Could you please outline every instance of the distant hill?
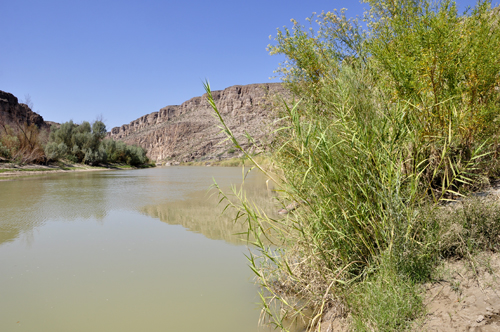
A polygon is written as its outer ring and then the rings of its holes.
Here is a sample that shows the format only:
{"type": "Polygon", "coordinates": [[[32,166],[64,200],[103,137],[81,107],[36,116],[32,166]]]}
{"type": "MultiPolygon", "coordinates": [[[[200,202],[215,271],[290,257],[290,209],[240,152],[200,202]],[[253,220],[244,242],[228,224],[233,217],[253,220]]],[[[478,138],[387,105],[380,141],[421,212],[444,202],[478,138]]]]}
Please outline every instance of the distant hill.
{"type": "MultiPolygon", "coordinates": [[[[166,160],[184,162],[196,160],[204,160],[223,159],[235,156],[235,151],[229,142],[221,143],[226,137],[220,133],[219,124],[206,100],[206,94],[189,100],[180,105],[164,107],[158,111],[144,116],[120,127],[113,128],[107,136],[117,140],[121,140],[129,144],[136,144],[148,150],[148,157],[154,161],[166,160]]],[[[269,83],[265,84],[237,85],[218,91],[211,91],[218,107],[229,126],[242,143],[246,143],[245,132],[249,133],[257,142],[261,142],[270,130],[269,125],[271,120],[270,113],[271,104],[274,96],[285,93],[285,89],[281,83],[269,83]]]]}

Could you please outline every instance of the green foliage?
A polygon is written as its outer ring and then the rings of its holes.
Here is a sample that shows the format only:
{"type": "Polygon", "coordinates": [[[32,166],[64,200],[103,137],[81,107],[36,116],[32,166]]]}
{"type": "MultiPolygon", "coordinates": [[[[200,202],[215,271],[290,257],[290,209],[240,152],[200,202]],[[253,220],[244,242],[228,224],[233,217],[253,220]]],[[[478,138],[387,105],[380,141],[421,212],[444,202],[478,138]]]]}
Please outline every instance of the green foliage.
{"type": "Polygon", "coordinates": [[[488,167],[478,175],[495,176],[497,171],[498,133],[496,123],[500,101],[498,90],[500,83],[500,32],[498,28],[498,10],[491,10],[489,1],[480,1],[474,10],[466,15],[458,15],[454,2],[444,1],[433,3],[426,1],[365,1],[372,6],[365,16],[368,27],[368,31],[361,31],[357,19],[347,19],[344,11],[323,13],[317,17],[318,28],[316,33],[312,27],[307,29],[294,21],[294,28],[277,31],[276,45],[270,46],[271,54],[279,53],[287,56],[287,60],[278,71],[293,91],[310,105],[314,105],[320,113],[327,112],[329,100],[325,100],[325,91],[346,64],[370,72],[372,82],[368,88],[379,91],[382,97],[381,103],[388,105],[402,103],[408,105],[405,116],[415,134],[414,144],[408,152],[405,167],[411,168],[410,172],[426,172],[422,180],[435,190],[436,199],[443,195],[446,188],[457,190],[463,182],[470,182],[470,169],[461,166],[487,161],[488,167]]]}
{"type": "Polygon", "coordinates": [[[393,265],[389,262],[384,262],[385,266],[381,269],[381,273],[371,276],[365,282],[354,285],[352,292],[348,297],[351,309],[353,315],[352,330],[357,331],[393,331],[395,332],[412,330],[412,322],[424,312],[422,304],[422,298],[418,290],[413,281],[398,273],[392,269],[393,265]]]}
{"type": "MultiPolygon", "coordinates": [[[[46,149],[47,157],[54,160],[71,155],[76,162],[83,162],[91,164],[95,164],[105,161],[105,156],[101,154],[96,154],[95,151],[98,151],[102,135],[100,131],[96,133],[92,131],[90,123],[86,121],[79,125],[74,124],[71,120],[68,122],[64,123],[58,128],[52,128],[49,138],[49,144],[47,144],[46,149]],[[55,149],[56,144],[59,149],[55,149]],[[53,153],[54,149],[57,153],[53,153]]],[[[97,120],[93,125],[100,130],[105,127],[103,123],[97,120]]]]}
{"type": "MultiPolygon", "coordinates": [[[[392,100],[403,100],[410,105],[409,112],[413,128],[418,134],[417,140],[423,159],[420,169],[425,168],[428,182],[435,170],[433,163],[439,163],[438,176],[432,179],[434,185],[448,181],[453,170],[472,159],[472,154],[483,144],[487,144],[482,151],[494,155],[498,147],[498,132],[495,123],[500,105],[500,96],[498,89],[500,78],[500,33],[498,29],[498,11],[491,10],[489,1],[481,1],[468,16],[458,15],[455,2],[443,1],[434,6],[427,2],[421,2],[419,7],[406,2],[391,4],[379,2],[371,9],[369,24],[374,36],[365,43],[374,60],[374,67],[381,73],[379,85],[392,100]],[[443,152],[443,157],[432,160],[432,156],[443,152]]],[[[483,175],[491,176],[492,165],[484,169],[483,175]]],[[[413,162],[421,162],[413,154],[413,162]]],[[[492,161],[491,157],[482,160],[492,161]]],[[[455,190],[461,185],[455,184],[455,190]]]]}
{"type": "Polygon", "coordinates": [[[62,141],[59,145],[55,142],[49,142],[45,147],[44,151],[46,156],[49,160],[56,160],[63,157],[67,154],[68,150],[68,147],[62,141]]]}
{"type": "MultiPolygon", "coordinates": [[[[483,184],[498,171],[497,158],[500,144],[496,122],[500,99],[500,37],[498,9],[492,10],[489,1],[480,1],[472,11],[459,16],[454,1],[367,1],[371,7],[364,17],[368,27],[364,31],[357,19],[348,19],[344,11],[323,13],[316,18],[317,29],[312,28],[314,16],[309,19],[311,27],[307,28],[293,21],[293,28],[278,30],[276,44],[269,47],[271,54],[285,54],[286,60],[278,70],[297,100],[277,110],[279,127],[275,133],[273,162],[275,171],[266,173],[278,186],[283,206],[293,203],[301,206],[284,218],[272,218],[255,209],[240,192],[241,205],[228,204],[238,209],[238,218],[245,218],[252,238],[271,240],[277,247],[270,247],[263,241],[255,240],[258,254],[253,253],[249,258],[253,269],[266,292],[262,294],[264,309],[277,326],[284,329],[283,318],[304,314],[302,307],[314,308],[310,328],[314,330],[325,307],[346,308],[351,311],[356,330],[400,331],[409,328],[411,321],[423,312],[418,294],[418,283],[428,280],[438,259],[447,251],[454,255],[460,251],[445,248],[442,240],[450,224],[432,216],[443,201],[454,199],[483,184]],[[280,302],[281,310],[272,312],[274,300],[280,302]]],[[[483,229],[497,229],[498,220],[484,217],[481,221],[467,217],[461,227],[465,243],[476,243],[459,248],[486,247],[483,243],[491,243],[483,229]]],[[[208,99],[233,145],[240,150],[262,170],[267,171],[242,149],[218,111],[207,84],[208,99]]]]}
{"type": "Polygon", "coordinates": [[[7,158],[5,159],[10,159],[11,156],[10,151],[6,146],[5,147],[1,141],[0,142],[0,157],[7,158]]]}
{"type": "Polygon", "coordinates": [[[100,121],[95,121],[92,125],[92,133],[98,138],[102,140],[106,135],[106,128],[104,124],[100,121]]]}
{"type": "Polygon", "coordinates": [[[58,144],[63,143],[67,146],[73,146],[72,141],[73,128],[76,126],[71,119],[69,122],[63,123],[58,129],[54,126],[53,126],[49,135],[49,138],[50,142],[54,142],[58,144]]]}
{"type": "Polygon", "coordinates": [[[136,146],[127,146],[127,164],[128,164],[132,166],[136,166],[147,163],[149,162],[148,157],[147,159],[145,150],[140,147],[136,146]]]}
{"type": "Polygon", "coordinates": [[[453,210],[438,210],[429,215],[440,223],[442,235],[439,240],[439,248],[440,254],[444,257],[457,257],[461,258],[466,257],[481,251],[487,251],[498,252],[500,248],[498,241],[500,234],[500,209],[496,201],[475,198],[457,203],[453,210]]]}
{"type": "Polygon", "coordinates": [[[102,147],[97,147],[97,149],[93,150],[92,148],[88,148],[85,150],[83,150],[85,156],[84,157],[84,163],[92,165],[96,165],[102,162],[106,162],[107,158],[105,151],[102,147]]]}
{"type": "Polygon", "coordinates": [[[0,156],[1,156],[7,159],[11,159],[16,153],[19,149],[20,145],[19,140],[13,129],[10,126],[6,125],[0,129],[0,156]]]}
{"type": "Polygon", "coordinates": [[[132,166],[137,166],[145,164],[149,162],[149,160],[146,155],[146,151],[142,148],[137,146],[132,146],[128,145],[121,141],[116,141],[105,139],[102,143],[102,147],[108,157],[108,162],[121,163],[125,163],[132,166]]]}
{"type": "Polygon", "coordinates": [[[86,121],[79,125],[78,126],[71,121],[61,124],[60,128],[53,128],[50,134],[49,141],[45,148],[45,153],[50,160],[57,160],[60,158],[65,158],[73,162],[94,165],[107,162],[120,163],[126,163],[133,166],[139,166],[149,161],[146,155],[146,151],[140,147],[126,145],[124,142],[104,139],[106,135],[106,126],[100,121],[95,121],[92,125],[86,121]]]}

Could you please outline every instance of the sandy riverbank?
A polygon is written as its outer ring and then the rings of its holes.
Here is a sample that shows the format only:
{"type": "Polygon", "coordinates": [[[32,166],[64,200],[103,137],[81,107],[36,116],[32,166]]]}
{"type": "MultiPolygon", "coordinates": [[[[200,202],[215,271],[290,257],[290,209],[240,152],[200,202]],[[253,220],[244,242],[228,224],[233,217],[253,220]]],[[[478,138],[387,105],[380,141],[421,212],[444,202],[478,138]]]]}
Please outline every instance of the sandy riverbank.
{"type": "MultiPolygon", "coordinates": [[[[431,281],[422,285],[422,296],[426,314],[415,321],[411,331],[437,331],[441,332],[462,331],[476,331],[487,332],[500,330],[500,252],[493,250],[485,250],[472,253],[460,259],[443,259],[437,268],[431,281]]],[[[323,316],[321,328],[321,332],[349,331],[350,317],[340,317],[333,307],[323,316]]],[[[500,204],[500,183],[496,182],[492,187],[473,196],[486,206],[500,204]]],[[[462,203],[458,202],[442,208],[450,210],[460,207],[462,203]]]]}
{"type": "MultiPolygon", "coordinates": [[[[472,261],[463,260],[443,262],[439,269],[439,278],[424,285],[424,302],[426,309],[426,314],[415,322],[412,331],[446,332],[457,331],[476,331],[487,332],[500,330],[500,296],[499,292],[500,286],[500,253],[482,252],[474,257],[472,261]]],[[[321,328],[321,332],[349,331],[349,317],[343,318],[335,316],[335,310],[331,310],[324,315],[321,328]]]]}
{"type": "Polygon", "coordinates": [[[42,176],[59,173],[77,172],[100,171],[115,170],[129,168],[131,168],[123,165],[109,165],[91,166],[83,164],[71,164],[61,163],[49,165],[28,164],[24,165],[19,165],[12,163],[0,163],[0,181],[10,180],[14,179],[37,176],[42,176]]]}

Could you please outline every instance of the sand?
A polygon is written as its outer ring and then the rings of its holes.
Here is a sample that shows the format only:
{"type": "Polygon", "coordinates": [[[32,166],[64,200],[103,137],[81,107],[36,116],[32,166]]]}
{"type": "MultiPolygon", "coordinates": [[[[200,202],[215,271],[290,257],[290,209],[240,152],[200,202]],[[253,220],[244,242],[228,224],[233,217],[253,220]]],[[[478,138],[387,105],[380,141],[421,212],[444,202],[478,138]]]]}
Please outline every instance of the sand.
{"type": "MultiPolygon", "coordinates": [[[[470,260],[450,261],[446,262],[440,267],[434,282],[424,284],[424,303],[426,307],[426,315],[415,322],[412,331],[467,332],[480,332],[500,331],[500,254],[484,252],[473,258],[473,264],[470,260]]],[[[335,317],[333,313],[328,312],[323,318],[321,332],[349,331],[348,318],[335,317]]]]}
{"type": "Polygon", "coordinates": [[[480,331],[484,332],[493,331],[500,331],[500,274],[500,254],[483,253],[473,259],[473,263],[463,260],[444,264],[441,274],[443,279],[426,285],[426,294],[425,299],[427,314],[421,324],[417,324],[415,331],[480,331]]]}

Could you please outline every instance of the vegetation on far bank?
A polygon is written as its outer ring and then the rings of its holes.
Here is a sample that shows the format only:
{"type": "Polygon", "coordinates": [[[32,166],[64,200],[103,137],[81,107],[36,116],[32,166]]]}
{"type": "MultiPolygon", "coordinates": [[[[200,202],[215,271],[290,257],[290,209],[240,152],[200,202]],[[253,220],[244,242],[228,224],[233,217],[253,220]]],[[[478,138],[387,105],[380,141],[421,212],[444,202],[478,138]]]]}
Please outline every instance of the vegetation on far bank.
{"type": "Polygon", "coordinates": [[[274,246],[255,240],[256,251],[249,253],[250,264],[264,290],[261,294],[265,313],[269,322],[286,331],[286,320],[302,318],[309,322],[309,330],[321,330],[322,317],[328,311],[338,319],[347,319],[352,331],[402,331],[412,329],[413,323],[425,313],[420,285],[431,280],[435,270],[442,260],[452,258],[472,259],[474,253],[481,250],[499,251],[500,209],[497,204],[479,206],[464,199],[472,192],[484,187],[499,176],[500,37],[498,8],[492,9],[490,1],[479,1],[475,7],[460,15],[454,1],[404,1],[365,0],[370,7],[364,17],[364,26],[358,19],[348,18],[345,9],[310,17],[307,28],[293,20],[293,28],[278,30],[274,45],[269,46],[271,54],[283,54],[287,59],[277,71],[295,98],[276,109],[277,122],[271,158],[274,169],[272,174],[241,147],[219,113],[208,84],[206,88],[209,101],[220,120],[222,129],[237,148],[276,183],[283,206],[293,201],[302,205],[284,218],[273,218],[260,212],[239,191],[240,204],[227,203],[239,210],[237,219],[248,223],[251,237],[272,239],[274,246]],[[453,210],[445,210],[443,205],[457,201],[453,210]]]}
{"type": "MultiPolygon", "coordinates": [[[[198,161],[193,161],[184,163],[180,163],[180,165],[187,166],[210,166],[229,167],[254,166],[253,162],[244,156],[240,157],[235,157],[227,159],[218,160],[198,161]]],[[[261,164],[266,166],[270,165],[271,160],[270,156],[260,155],[252,157],[256,160],[261,164]]]]}
{"type": "Polygon", "coordinates": [[[45,164],[62,160],[66,160],[72,163],[80,163],[93,166],[110,163],[119,164],[125,164],[135,167],[151,163],[146,155],[146,150],[141,147],[128,145],[121,141],[116,141],[109,139],[105,139],[106,133],[106,127],[102,121],[96,121],[92,123],[85,121],[80,124],[76,124],[71,121],[62,124],[58,127],[53,126],[49,132],[40,130],[33,124],[29,125],[25,122],[19,120],[11,126],[0,122],[0,158],[20,164],[34,163],[39,164],[45,164]]]}

